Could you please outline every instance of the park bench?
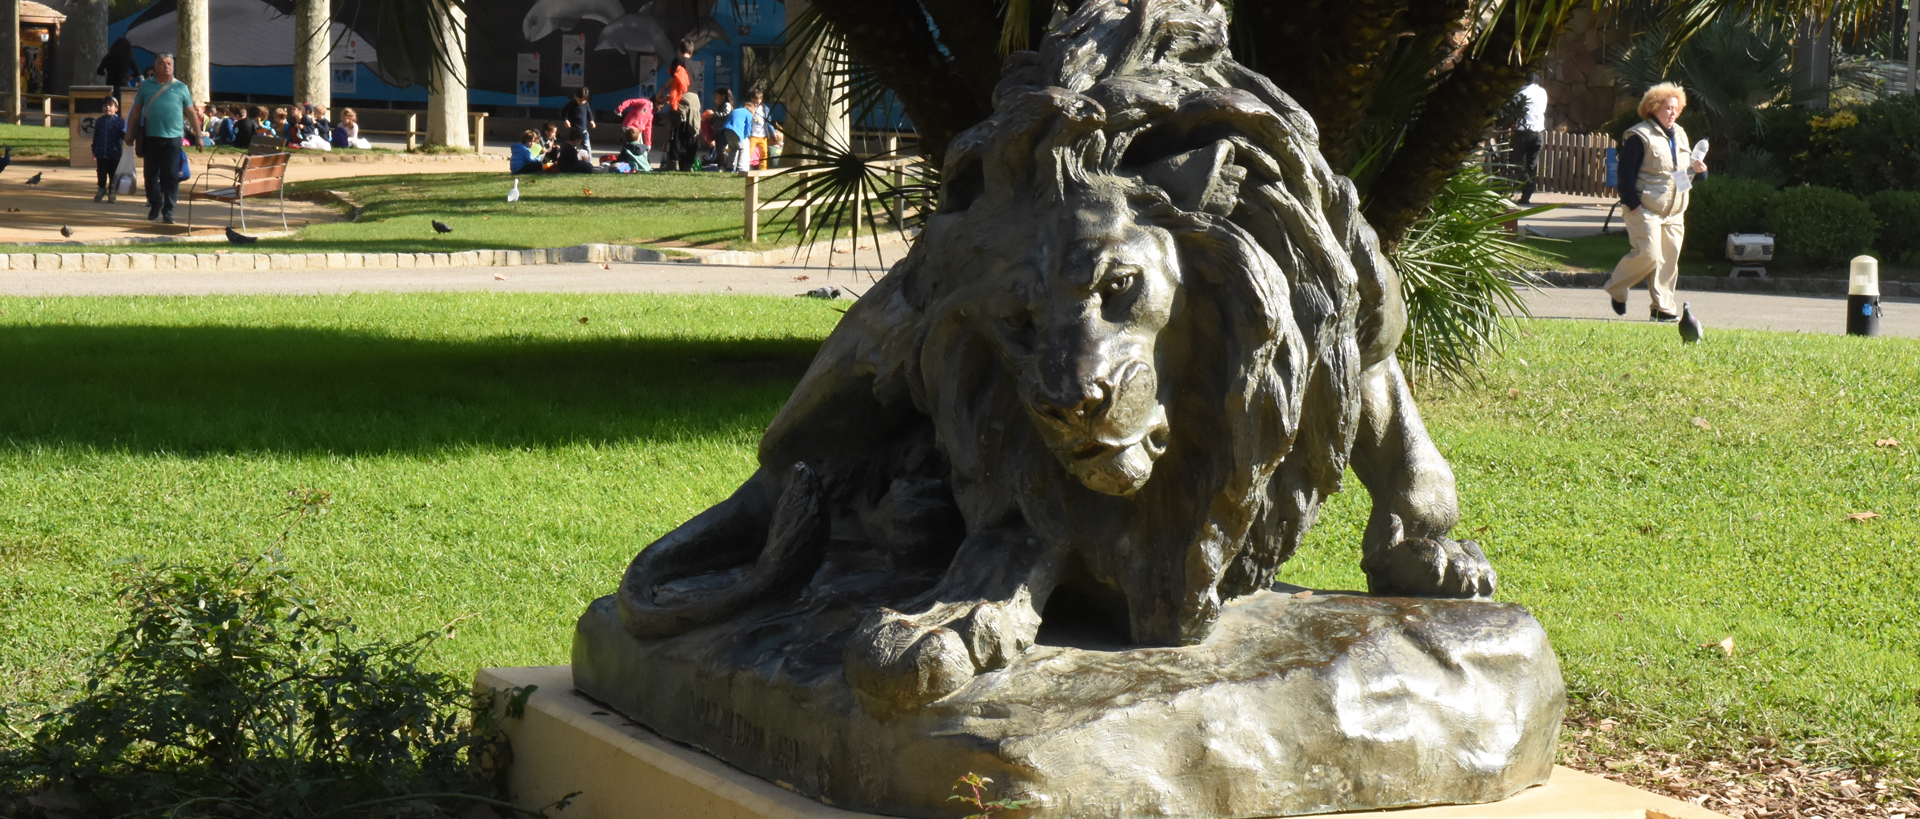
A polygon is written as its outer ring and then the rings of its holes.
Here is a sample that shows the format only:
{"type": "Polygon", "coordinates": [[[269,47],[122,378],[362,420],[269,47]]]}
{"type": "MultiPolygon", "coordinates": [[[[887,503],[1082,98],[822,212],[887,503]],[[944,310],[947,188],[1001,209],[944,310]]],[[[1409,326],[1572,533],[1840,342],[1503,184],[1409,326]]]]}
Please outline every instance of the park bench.
{"type": "Polygon", "coordinates": [[[247,229],[243,199],[276,193],[279,197],[282,226],[286,230],[284,182],[290,156],[284,149],[284,142],[277,152],[256,154],[251,147],[248,155],[232,166],[211,166],[202,174],[188,195],[188,224],[191,231],[193,224],[193,202],[197,200],[211,200],[229,204],[229,223],[231,223],[233,209],[239,207],[241,230],[247,229]],[[218,188],[209,188],[208,183],[217,173],[225,173],[232,184],[218,188]]]}

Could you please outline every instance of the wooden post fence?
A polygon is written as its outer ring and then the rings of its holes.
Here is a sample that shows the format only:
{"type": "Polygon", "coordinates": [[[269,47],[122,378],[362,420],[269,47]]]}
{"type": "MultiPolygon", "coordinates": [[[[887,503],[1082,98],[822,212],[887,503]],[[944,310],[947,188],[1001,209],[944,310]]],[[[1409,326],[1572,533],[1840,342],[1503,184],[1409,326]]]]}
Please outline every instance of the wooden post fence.
{"type": "Polygon", "coordinates": [[[1603,134],[1579,134],[1559,132],[1547,132],[1542,135],[1543,141],[1536,180],[1536,190],[1548,192],[1597,196],[1616,196],[1615,189],[1606,185],[1606,151],[1618,145],[1610,136],[1603,134]]]}

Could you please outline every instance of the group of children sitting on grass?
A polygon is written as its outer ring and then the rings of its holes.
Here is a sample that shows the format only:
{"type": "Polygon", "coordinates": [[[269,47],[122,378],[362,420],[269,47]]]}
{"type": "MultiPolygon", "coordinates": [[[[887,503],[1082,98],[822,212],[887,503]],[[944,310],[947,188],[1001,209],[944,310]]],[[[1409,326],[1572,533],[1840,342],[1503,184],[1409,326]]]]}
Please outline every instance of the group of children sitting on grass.
{"type": "MultiPolygon", "coordinates": [[[[527,130],[520,141],[511,147],[510,170],[513,174],[617,172],[632,173],[653,171],[649,156],[653,143],[654,101],[644,98],[629,99],[615,109],[621,117],[624,142],[618,153],[595,154],[587,127],[591,127],[592,118],[586,90],[579,89],[563,112],[564,123],[546,122],[539,131],[527,130]]],[[[716,96],[717,109],[704,110],[697,133],[699,162],[690,154],[683,164],[690,167],[738,172],[769,167],[778,159],[784,139],[777,125],[771,121],[761,91],[750,92],[746,104],[736,108],[732,105],[730,89],[720,89],[716,96]]],[[[669,140],[667,169],[674,169],[673,153],[682,142],[695,138],[695,130],[683,124],[687,134],[684,140],[669,140]]],[[[681,99],[699,111],[697,100],[689,93],[681,99]]],[[[691,111],[686,111],[681,122],[691,120],[691,111]]]]}
{"type": "Polygon", "coordinates": [[[327,151],[337,148],[371,149],[371,142],[360,137],[356,111],[350,108],[341,110],[341,121],[337,124],[329,122],[327,106],[307,102],[284,108],[206,105],[205,110],[205,147],[224,145],[248,150],[255,138],[283,140],[288,149],[327,151]]]}
{"type": "Polygon", "coordinates": [[[526,130],[520,142],[511,147],[510,169],[513,174],[528,174],[545,172],[568,173],[592,173],[597,172],[630,173],[647,172],[652,170],[648,157],[649,149],[639,128],[627,125],[622,130],[626,143],[618,153],[595,157],[587,143],[586,130],[569,126],[563,134],[555,122],[544,123],[540,132],[526,130]]]}

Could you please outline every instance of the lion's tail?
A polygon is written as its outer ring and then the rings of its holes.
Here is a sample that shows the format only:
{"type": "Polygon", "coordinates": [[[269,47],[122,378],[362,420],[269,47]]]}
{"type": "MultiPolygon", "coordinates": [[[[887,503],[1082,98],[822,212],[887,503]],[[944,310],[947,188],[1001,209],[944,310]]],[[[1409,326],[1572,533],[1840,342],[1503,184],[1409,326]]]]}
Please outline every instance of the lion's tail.
{"type": "Polygon", "coordinates": [[[675,636],[739,612],[776,588],[805,580],[819,567],[829,538],[830,524],[820,477],[804,463],[795,463],[789,470],[777,502],[769,509],[759,475],[725,502],[692,519],[641,552],[630,565],[616,597],[623,626],[633,636],[644,639],[675,636]]]}

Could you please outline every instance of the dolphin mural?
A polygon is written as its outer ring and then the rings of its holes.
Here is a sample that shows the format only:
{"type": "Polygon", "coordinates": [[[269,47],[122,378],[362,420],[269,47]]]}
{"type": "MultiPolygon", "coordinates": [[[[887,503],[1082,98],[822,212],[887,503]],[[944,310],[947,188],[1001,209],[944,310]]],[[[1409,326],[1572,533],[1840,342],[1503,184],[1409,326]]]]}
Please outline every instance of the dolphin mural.
{"type": "MultiPolygon", "coordinates": [[[[295,32],[292,3],[269,0],[210,0],[210,14],[211,64],[230,67],[267,66],[289,66],[295,62],[295,32]]],[[[132,45],[152,53],[170,53],[177,50],[178,34],[177,0],[163,0],[145,10],[128,29],[125,35],[132,45]]],[[[380,74],[378,55],[370,40],[349,29],[346,25],[334,22],[328,33],[335,44],[350,36],[358,37],[357,61],[380,74]]]]}
{"type": "Polygon", "coordinates": [[[556,32],[571,32],[583,21],[609,23],[623,16],[625,12],[618,0],[538,0],[522,20],[522,33],[528,42],[536,42],[556,32]]]}

